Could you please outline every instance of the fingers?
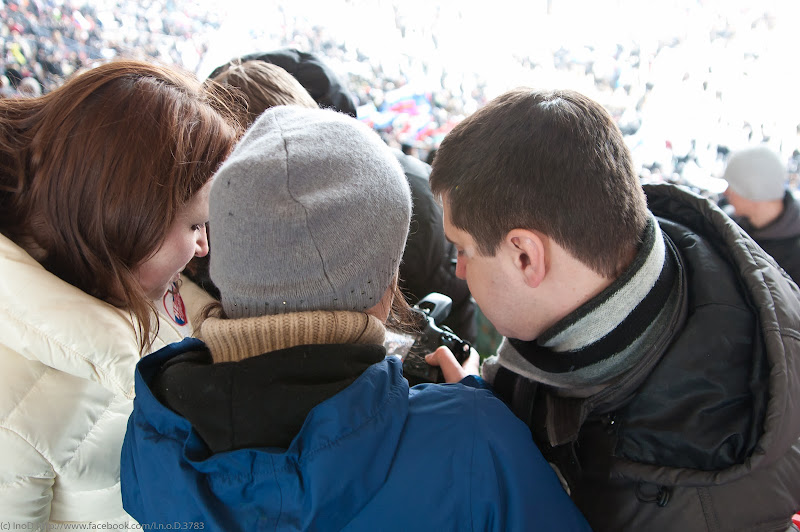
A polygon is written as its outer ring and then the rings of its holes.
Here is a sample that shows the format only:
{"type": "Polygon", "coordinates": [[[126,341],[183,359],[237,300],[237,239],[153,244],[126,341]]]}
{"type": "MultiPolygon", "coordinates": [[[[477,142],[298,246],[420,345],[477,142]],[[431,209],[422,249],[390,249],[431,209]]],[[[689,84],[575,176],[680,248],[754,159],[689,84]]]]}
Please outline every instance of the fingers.
{"type": "Polygon", "coordinates": [[[441,346],[435,352],[430,354],[425,357],[427,362],[431,365],[440,367],[446,383],[455,383],[461,381],[466,375],[479,375],[479,354],[472,348],[469,358],[464,363],[463,367],[459,364],[455,357],[447,347],[441,346]]]}
{"type": "Polygon", "coordinates": [[[480,375],[480,355],[474,348],[470,348],[470,354],[468,358],[464,362],[462,366],[468,375],[480,375]]]}
{"type": "Polygon", "coordinates": [[[460,366],[452,353],[447,347],[441,346],[433,353],[426,356],[426,362],[434,366],[439,366],[441,369],[446,383],[453,383],[458,382],[467,375],[466,371],[460,366]]]}

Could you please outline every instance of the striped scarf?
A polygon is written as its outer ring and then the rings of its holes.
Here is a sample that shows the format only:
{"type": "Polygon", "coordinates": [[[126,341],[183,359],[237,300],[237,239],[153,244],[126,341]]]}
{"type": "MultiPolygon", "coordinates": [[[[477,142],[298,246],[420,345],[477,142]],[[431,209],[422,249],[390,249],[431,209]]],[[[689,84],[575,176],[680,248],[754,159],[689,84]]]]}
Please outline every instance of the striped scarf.
{"type": "Polygon", "coordinates": [[[672,243],[665,238],[652,214],[645,230],[642,244],[633,262],[624,273],[602,292],[561,320],[535,340],[528,342],[512,339],[504,339],[496,356],[486,361],[483,368],[484,377],[491,383],[500,365],[516,374],[556,388],[562,396],[587,397],[596,393],[617,379],[641,360],[673,317],[680,300],[679,259],[672,243]]]}

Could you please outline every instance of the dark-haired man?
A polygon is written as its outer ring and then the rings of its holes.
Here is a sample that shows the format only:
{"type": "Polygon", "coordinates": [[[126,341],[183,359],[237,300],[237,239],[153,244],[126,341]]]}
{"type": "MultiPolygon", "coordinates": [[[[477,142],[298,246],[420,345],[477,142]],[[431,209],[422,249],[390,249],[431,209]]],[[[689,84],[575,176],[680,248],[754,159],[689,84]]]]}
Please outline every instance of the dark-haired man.
{"type": "MultiPolygon", "coordinates": [[[[538,445],[563,478],[568,490],[595,530],[765,530],[786,531],[800,499],[800,291],[766,254],[713,204],[676,186],[664,185],[641,187],[619,129],[601,105],[576,92],[517,89],[498,97],[457,126],[442,142],[433,166],[430,184],[443,203],[445,233],[458,249],[457,275],[466,279],[480,309],[506,338],[495,356],[486,361],[481,373],[529,426],[538,445]]],[[[440,350],[429,359],[445,367],[452,381],[462,376],[440,350]]]]}

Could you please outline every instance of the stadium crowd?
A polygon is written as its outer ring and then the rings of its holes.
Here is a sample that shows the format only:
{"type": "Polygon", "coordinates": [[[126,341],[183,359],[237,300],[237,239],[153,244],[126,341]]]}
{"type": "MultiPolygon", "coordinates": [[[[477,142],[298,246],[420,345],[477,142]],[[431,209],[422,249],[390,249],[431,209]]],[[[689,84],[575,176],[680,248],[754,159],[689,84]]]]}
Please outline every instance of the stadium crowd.
{"type": "MultiPolygon", "coordinates": [[[[246,33],[254,52],[263,46],[288,47],[321,55],[345,78],[359,102],[359,118],[377,129],[388,143],[426,160],[453,126],[512,84],[537,86],[569,86],[582,91],[603,104],[618,122],[644,181],[677,181],[711,193],[721,192],[719,182],[728,152],[746,143],[765,142],[784,158],[790,175],[790,184],[796,189],[800,164],[800,115],[780,111],[779,105],[750,97],[759,82],[769,85],[779,103],[783,88],[774,83],[772,70],[766,68],[768,43],[792,44],[784,29],[767,9],[731,10],[724,17],[712,6],[698,5],[676,10],[675,17],[691,17],[705,39],[689,33],[671,36],[663,31],[646,38],[644,23],[638,32],[594,44],[568,35],[561,43],[537,46],[537,53],[509,46],[508,57],[496,57],[497,70],[470,69],[452,59],[454,25],[469,23],[466,12],[451,13],[437,5],[419,17],[417,4],[387,8],[387,16],[351,6],[341,17],[354,17],[352,24],[365,27],[361,38],[320,22],[301,8],[278,7],[280,24],[262,24],[246,33]]],[[[203,59],[211,46],[225,46],[230,37],[217,37],[224,15],[198,0],[129,2],[102,0],[86,3],[75,0],[8,0],[2,5],[3,93],[50,91],[76,70],[110,57],[153,58],[182,66],[202,76],[203,59]]]]}
{"type": "MultiPolygon", "coordinates": [[[[144,1],[0,0],[3,55],[0,102],[0,492],[0,526],[40,530],[70,523],[129,529],[138,523],[208,530],[442,530],[751,530],[800,532],[800,422],[800,331],[800,197],[797,193],[800,119],[786,103],[792,84],[778,85],[768,46],[796,39],[774,13],[729,3],[725,17],[705,2],[672,3],[673,14],[701,32],[647,34],[652,27],[594,42],[581,23],[562,35],[564,16],[579,0],[522,6],[512,21],[501,4],[477,12],[434,5],[420,18],[422,2],[325,4],[310,18],[304,1],[245,10],[233,0],[219,11],[199,0],[144,1]],[[462,39],[502,23],[506,34],[489,50],[462,39]],[[452,303],[451,321],[438,324],[426,294],[452,303]],[[407,353],[388,351],[389,331],[409,338],[407,353]],[[537,42],[518,48],[529,29],[537,42]],[[481,348],[479,337],[501,343],[481,348]]],[[[603,26],[597,7],[587,2],[582,18],[603,26]]],[[[615,7],[635,7],[635,0],[616,0],[615,7]]]]}
{"type": "Polygon", "coordinates": [[[119,0],[100,0],[89,3],[78,0],[7,0],[0,4],[0,41],[2,45],[3,69],[2,88],[5,95],[18,92],[20,83],[26,78],[34,79],[38,87],[34,91],[49,91],[59,86],[75,71],[93,65],[100,60],[120,56],[137,59],[154,58],[194,70],[206,49],[209,34],[218,24],[213,11],[196,2],[151,1],[139,2],[126,2],[119,0]]]}

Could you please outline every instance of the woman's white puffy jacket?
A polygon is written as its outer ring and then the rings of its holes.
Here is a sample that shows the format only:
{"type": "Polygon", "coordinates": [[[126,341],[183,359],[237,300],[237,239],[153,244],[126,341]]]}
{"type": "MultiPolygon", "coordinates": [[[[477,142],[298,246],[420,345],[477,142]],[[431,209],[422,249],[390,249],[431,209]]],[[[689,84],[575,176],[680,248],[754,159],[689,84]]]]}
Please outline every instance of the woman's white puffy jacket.
{"type": "MultiPolygon", "coordinates": [[[[120,452],[134,393],[134,371],[140,353],[129,315],[57,278],[5,236],[0,235],[0,522],[24,523],[44,528],[47,522],[82,522],[115,523],[131,520],[122,509],[119,480],[120,452]]],[[[159,336],[152,347],[156,349],[183,338],[186,330],[159,316],[159,336]]]]}

